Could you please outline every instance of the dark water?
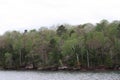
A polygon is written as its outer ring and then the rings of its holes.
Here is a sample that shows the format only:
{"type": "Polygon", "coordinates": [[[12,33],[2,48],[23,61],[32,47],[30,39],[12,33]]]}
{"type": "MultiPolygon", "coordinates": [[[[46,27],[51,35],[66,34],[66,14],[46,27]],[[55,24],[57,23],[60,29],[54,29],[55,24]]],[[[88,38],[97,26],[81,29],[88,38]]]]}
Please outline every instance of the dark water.
{"type": "Polygon", "coordinates": [[[0,71],[0,80],[120,80],[120,71],[115,71],[99,72],[64,72],[60,71],[56,72],[52,72],[38,71],[0,71]]]}

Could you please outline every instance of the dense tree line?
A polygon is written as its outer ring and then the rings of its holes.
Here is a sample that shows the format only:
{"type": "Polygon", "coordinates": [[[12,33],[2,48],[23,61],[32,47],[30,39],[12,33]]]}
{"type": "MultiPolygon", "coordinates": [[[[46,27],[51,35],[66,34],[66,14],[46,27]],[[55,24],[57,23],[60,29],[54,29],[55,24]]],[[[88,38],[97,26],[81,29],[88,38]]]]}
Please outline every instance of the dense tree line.
{"type": "Polygon", "coordinates": [[[32,68],[50,67],[54,66],[55,67],[60,67],[64,66],[78,68],[80,67],[93,68],[103,65],[107,67],[113,67],[117,65],[120,65],[120,21],[115,21],[111,22],[111,23],[106,20],[103,20],[95,25],[88,23],[74,26],[68,25],[63,25],[57,26],[57,29],[53,29],[41,28],[38,30],[31,30],[29,31],[25,30],[23,34],[17,31],[7,32],[4,34],[0,36],[0,67],[3,68],[12,68],[17,69],[24,68],[31,65],[34,67],[32,68]]]}

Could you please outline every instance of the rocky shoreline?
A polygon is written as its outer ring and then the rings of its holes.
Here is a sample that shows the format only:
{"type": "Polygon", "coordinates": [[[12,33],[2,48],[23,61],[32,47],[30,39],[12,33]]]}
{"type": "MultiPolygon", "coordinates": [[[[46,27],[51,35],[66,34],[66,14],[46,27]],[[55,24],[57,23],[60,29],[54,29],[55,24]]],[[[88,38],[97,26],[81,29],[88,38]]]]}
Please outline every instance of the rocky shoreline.
{"type": "Polygon", "coordinates": [[[112,71],[110,70],[115,71],[120,71],[120,66],[116,67],[111,67],[99,66],[94,68],[90,67],[92,68],[80,67],[66,67],[68,66],[58,67],[53,66],[49,67],[40,67],[38,68],[28,67],[14,68],[0,68],[0,70],[30,70],[43,71],[112,71]]]}

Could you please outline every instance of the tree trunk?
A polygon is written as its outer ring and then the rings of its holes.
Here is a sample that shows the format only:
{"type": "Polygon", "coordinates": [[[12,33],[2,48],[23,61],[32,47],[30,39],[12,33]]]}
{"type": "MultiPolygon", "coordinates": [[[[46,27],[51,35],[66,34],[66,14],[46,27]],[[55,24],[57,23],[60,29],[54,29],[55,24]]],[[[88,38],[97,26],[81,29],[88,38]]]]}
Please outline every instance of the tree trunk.
{"type": "Polygon", "coordinates": [[[88,49],[87,52],[87,66],[89,69],[89,58],[88,49]]]}
{"type": "Polygon", "coordinates": [[[19,51],[20,55],[19,60],[20,58],[20,67],[21,65],[21,48],[19,51]]]}
{"type": "Polygon", "coordinates": [[[77,53],[76,54],[77,66],[80,67],[79,57],[77,53]]]}

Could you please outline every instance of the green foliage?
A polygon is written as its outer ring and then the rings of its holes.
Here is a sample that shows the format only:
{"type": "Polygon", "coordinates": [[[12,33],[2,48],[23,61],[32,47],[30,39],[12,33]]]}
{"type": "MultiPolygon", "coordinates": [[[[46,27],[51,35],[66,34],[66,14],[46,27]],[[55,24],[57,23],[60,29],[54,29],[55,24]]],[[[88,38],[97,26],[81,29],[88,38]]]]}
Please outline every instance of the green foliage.
{"type": "Polygon", "coordinates": [[[5,52],[5,63],[6,67],[12,67],[12,54],[11,54],[7,52],[6,54],[5,52]]]}
{"type": "Polygon", "coordinates": [[[103,20],[95,25],[89,23],[68,28],[69,25],[64,25],[58,26],[57,30],[48,29],[43,27],[38,30],[38,31],[34,29],[29,31],[25,30],[25,31],[26,32],[22,33],[15,31],[11,32],[7,32],[3,35],[0,36],[0,66],[4,68],[24,68],[29,65],[33,65],[33,68],[38,68],[42,66],[45,67],[50,66],[54,66],[58,67],[60,66],[79,67],[81,66],[86,67],[96,67],[102,65],[109,67],[116,65],[120,65],[120,22],[118,21],[114,21],[110,23],[106,20],[103,20]]]}
{"type": "Polygon", "coordinates": [[[64,34],[67,30],[64,25],[62,25],[58,27],[57,31],[57,35],[62,36],[60,35],[64,34]]]}

